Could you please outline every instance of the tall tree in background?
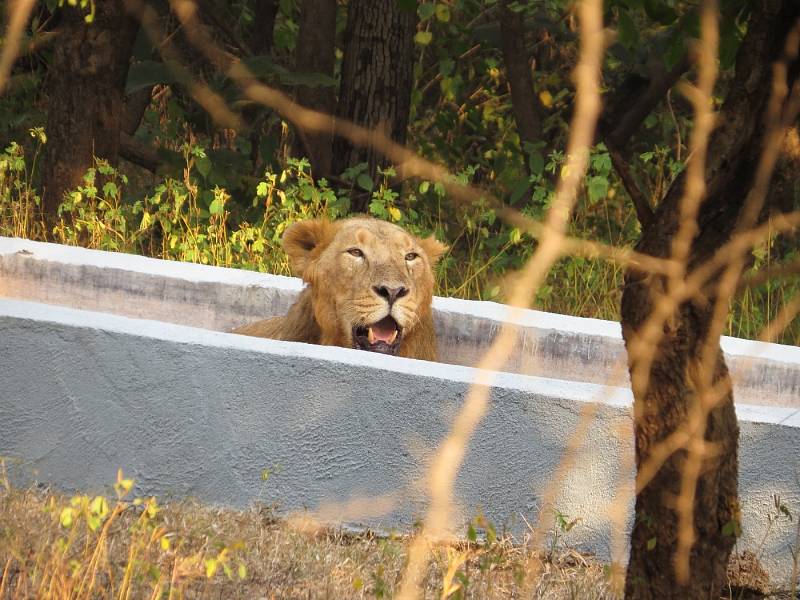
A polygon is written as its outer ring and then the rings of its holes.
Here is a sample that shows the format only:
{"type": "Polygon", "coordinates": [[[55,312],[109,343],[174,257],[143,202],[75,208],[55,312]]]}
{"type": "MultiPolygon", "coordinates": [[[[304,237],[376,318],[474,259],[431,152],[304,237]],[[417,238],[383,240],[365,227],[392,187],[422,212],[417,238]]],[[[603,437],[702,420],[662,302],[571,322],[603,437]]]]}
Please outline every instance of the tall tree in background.
{"type": "MultiPolygon", "coordinates": [[[[298,39],[296,45],[296,70],[301,73],[320,73],[333,77],[335,61],[335,43],[337,4],[336,0],[303,0],[300,6],[298,39]]],[[[292,151],[295,156],[309,156],[314,174],[318,176],[326,176],[331,174],[332,149],[332,131],[315,133],[299,131],[292,151]]],[[[335,88],[328,86],[300,86],[296,93],[296,101],[305,107],[329,114],[333,114],[336,108],[335,88]]]]}
{"type": "Polygon", "coordinates": [[[107,0],[93,3],[96,11],[91,23],[85,22],[86,11],[66,4],[62,8],[61,23],[52,61],[48,71],[47,91],[49,99],[46,130],[48,138],[42,176],[43,210],[46,218],[52,221],[64,193],[79,185],[87,169],[92,166],[94,155],[103,158],[114,164],[118,162],[126,80],[134,42],[139,26],[138,21],[126,14],[123,0],[107,0]]]}
{"type": "Polygon", "coordinates": [[[279,10],[279,4],[278,0],[256,0],[254,14],[250,46],[254,54],[259,55],[266,54],[270,52],[273,46],[275,21],[279,10]]]}
{"type": "MultiPolygon", "coordinates": [[[[369,128],[381,127],[398,143],[405,144],[410,111],[411,90],[413,82],[413,53],[416,13],[414,9],[406,10],[398,0],[350,0],[348,12],[338,106],[336,116],[369,128]]],[[[374,177],[378,167],[388,164],[382,154],[372,149],[355,147],[342,137],[334,140],[332,169],[333,173],[340,173],[349,167],[365,161],[369,166],[369,173],[374,177]]],[[[366,198],[353,205],[354,210],[363,211],[367,208],[366,198]]]]}
{"type": "Polygon", "coordinates": [[[499,18],[502,53],[511,94],[512,108],[520,140],[520,145],[524,151],[525,143],[534,143],[540,141],[542,136],[541,118],[537,111],[537,103],[534,92],[529,53],[526,49],[524,19],[523,15],[509,8],[510,0],[501,0],[499,7],[499,18]]]}
{"type": "MultiPolygon", "coordinates": [[[[710,411],[702,440],[712,452],[697,457],[682,449],[672,454],[651,481],[637,495],[626,584],[626,598],[718,598],[726,581],[726,568],[738,526],[737,467],[738,429],[727,369],[719,345],[719,330],[713,327],[712,313],[718,290],[712,288],[705,299],[684,302],[667,321],[646,387],[634,385],[636,461],[638,469],[652,457],[653,448],[686,423],[704,391],[701,359],[707,339],[715,351],[711,384],[728,390],[721,401],[710,411]],[[689,562],[692,577],[686,583],[680,580],[674,567],[680,535],[676,503],[681,494],[683,473],[692,460],[701,460],[693,506],[693,534],[689,562]]],[[[719,128],[712,134],[706,169],[707,186],[689,256],[688,272],[709,259],[743,224],[765,218],[766,213],[759,204],[745,209],[764,148],[767,119],[774,74],[783,78],[776,85],[792,91],[798,76],[798,54],[783,55],[788,31],[799,26],[800,6],[793,0],[761,0],[754,6],[745,38],[739,50],[734,78],[717,121],[719,128]],[[786,71],[772,68],[781,59],[788,63],[786,71]]],[[[668,283],[661,277],[635,270],[628,271],[622,302],[622,329],[629,351],[668,283]]],[[[686,182],[685,174],[676,180],[643,232],[637,250],[658,257],[668,257],[681,223],[681,204],[686,182]]],[[[796,107],[785,101],[781,113],[790,121],[796,119],[796,107]]],[[[631,353],[632,380],[639,358],[631,353]]],[[[792,43],[797,46],[797,29],[792,43]]]]}

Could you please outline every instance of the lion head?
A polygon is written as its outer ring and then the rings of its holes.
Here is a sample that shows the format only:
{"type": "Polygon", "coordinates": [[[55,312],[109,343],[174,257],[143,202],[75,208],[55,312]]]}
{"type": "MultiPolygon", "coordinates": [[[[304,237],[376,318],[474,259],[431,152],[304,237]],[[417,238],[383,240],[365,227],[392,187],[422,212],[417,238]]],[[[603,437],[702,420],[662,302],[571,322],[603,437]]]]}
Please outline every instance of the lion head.
{"type": "Polygon", "coordinates": [[[305,294],[310,295],[310,305],[319,333],[318,343],[359,349],[388,354],[435,360],[436,352],[431,310],[434,285],[433,266],[447,247],[432,237],[421,239],[390,223],[367,217],[356,217],[341,221],[313,220],[299,222],[289,227],[283,236],[283,246],[289,258],[292,270],[308,284],[305,294]]]}

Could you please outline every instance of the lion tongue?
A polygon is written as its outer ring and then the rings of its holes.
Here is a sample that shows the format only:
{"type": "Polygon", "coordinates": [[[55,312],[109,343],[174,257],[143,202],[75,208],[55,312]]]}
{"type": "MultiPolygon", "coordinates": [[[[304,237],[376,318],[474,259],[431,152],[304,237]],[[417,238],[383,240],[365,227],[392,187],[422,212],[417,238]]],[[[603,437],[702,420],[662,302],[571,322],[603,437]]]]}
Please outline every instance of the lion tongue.
{"type": "Polygon", "coordinates": [[[369,327],[369,339],[370,343],[374,343],[376,341],[382,341],[388,344],[392,344],[396,338],[397,334],[397,330],[395,321],[391,317],[387,317],[369,327]]]}

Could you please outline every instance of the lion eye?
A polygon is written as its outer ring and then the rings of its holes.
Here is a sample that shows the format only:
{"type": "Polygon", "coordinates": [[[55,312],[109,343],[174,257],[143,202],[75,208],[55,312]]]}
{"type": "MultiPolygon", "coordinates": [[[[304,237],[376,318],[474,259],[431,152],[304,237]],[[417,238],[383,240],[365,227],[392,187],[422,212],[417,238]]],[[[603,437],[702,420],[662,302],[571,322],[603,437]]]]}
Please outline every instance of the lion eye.
{"type": "Polygon", "coordinates": [[[414,252],[410,252],[405,255],[405,260],[408,261],[412,261],[418,258],[420,256],[416,253],[414,252]]]}
{"type": "Polygon", "coordinates": [[[351,248],[347,250],[348,251],[346,252],[355,257],[363,257],[364,255],[363,251],[358,248],[351,248]]]}

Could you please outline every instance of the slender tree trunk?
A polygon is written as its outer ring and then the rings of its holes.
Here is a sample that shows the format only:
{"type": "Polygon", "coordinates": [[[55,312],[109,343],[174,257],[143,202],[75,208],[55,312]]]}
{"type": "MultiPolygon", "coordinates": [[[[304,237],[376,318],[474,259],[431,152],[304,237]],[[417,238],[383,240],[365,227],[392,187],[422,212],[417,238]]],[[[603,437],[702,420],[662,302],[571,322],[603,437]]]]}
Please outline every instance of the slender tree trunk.
{"type": "MultiPolygon", "coordinates": [[[[335,61],[335,42],[337,1],[333,0],[303,0],[300,9],[300,21],[298,38],[296,48],[296,71],[303,73],[321,73],[333,77],[335,61]]],[[[310,159],[313,173],[317,176],[326,176],[331,174],[332,149],[332,131],[315,133],[299,130],[293,149],[293,154],[297,156],[305,155],[310,159]]],[[[297,89],[296,98],[301,105],[333,116],[336,106],[335,90],[331,87],[308,87],[302,86],[297,89]]]]}
{"type": "Polygon", "coordinates": [[[274,37],[274,26],[279,6],[278,0],[257,0],[255,9],[251,47],[255,55],[259,55],[268,54],[272,49],[274,37]]]}
{"type": "MultiPolygon", "coordinates": [[[[251,30],[251,35],[247,36],[250,41],[249,46],[255,56],[270,55],[274,40],[274,27],[279,7],[279,0],[257,0],[255,10],[254,20],[251,30]]],[[[253,174],[261,174],[263,166],[264,157],[261,156],[261,147],[264,107],[248,107],[243,112],[245,118],[252,129],[249,135],[249,139],[251,144],[250,157],[253,167],[253,174]]]]}
{"type": "Polygon", "coordinates": [[[84,23],[85,11],[65,5],[58,40],[48,72],[48,118],[46,130],[48,137],[42,178],[43,210],[46,219],[53,221],[64,193],[80,184],[85,171],[92,166],[94,155],[116,164],[118,159],[124,100],[124,91],[132,49],[139,24],[125,12],[123,0],[106,0],[95,3],[96,12],[93,23],[84,23]]]}
{"type": "MultiPolygon", "coordinates": [[[[403,144],[406,140],[410,109],[411,88],[413,83],[413,38],[416,25],[416,12],[402,10],[398,0],[351,0],[349,4],[337,116],[370,128],[383,128],[394,141],[403,144]]],[[[334,142],[332,171],[337,174],[354,165],[365,162],[369,165],[369,175],[375,176],[378,166],[386,166],[387,162],[381,153],[369,148],[354,147],[344,138],[336,138],[334,142]]],[[[367,205],[366,199],[360,199],[352,208],[363,212],[367,205]]]]}
{"type": "MultiPolygon", "coordinates": [[[[736,538],[730,530],[739,520],[737,480],[738,427],[731,392],[709,414],[704,439],[712,444],[714,452],[703,459],[693,503],[694,539],[690,555],[690,579],[687,585],[680,585],[674,568],[677,545],[678,522],[674,501],[680,494],[682,477],[688,456],[683,449],[671,455],[648,485],[637,496],[625,598],[645,599],[668,598],[718,599],[725,583],[728,559],[736,538]]],[[[706,261],[733,234],[752,185],[763,147],[766,111],[772,86],[773,63],[781,57],[788,29],[795,25],[800,9],[793,0],[761,0],[754,10],[736,64],[736,72],[718,121],[720,126],[712,136],[706,174],[707,192],[698,216],[698,231],[691,248],[689,271],[706,261]]],[[[654,447],[684,425],[702,390],[698,389],[701,350],[709,334],[714,296],[686,302],[667,320],[646,390],[634,387],[636,460],[638,470],[650,457],[654,447]]],[[[629,349],[642,325],[651,314],[655,298],[666,288],[663,278],[631,269],[626,275],[622,306],[623,335],[629,349]]],[[[679,227],[681,202],[685,180],[681,176],[656,210],[653,222],[645,228],[637,250],[654,256],[669,257],[673,238],[679,227]]],[[[716,357],[712,383],[731,383],[716,335],[716,357]]],[[[789,69],[788,86],[797,78],[797,59],[789,69]]],[[[640,357],[629,356],[632,375],[640,357]]]]}
{"type": "MultiPolygon", "coordinates": [[[[523,150],[525,142],[532,143],[540,141],[542,132],[541,118],[537,111],[537,103],[534,93],[529,54],[526,49],[523,15],[508,9],[509,0],[501,0],[499,14],[499,20],[502,42],[502,50],[507,78],[511,93],[512,108],[520,140],[520,144],[526,157],[528,153],[523,150]]],[[[525,166],[529,168],[527,159],[525,166]]]]}

